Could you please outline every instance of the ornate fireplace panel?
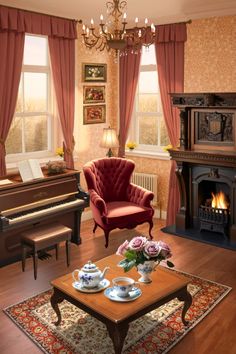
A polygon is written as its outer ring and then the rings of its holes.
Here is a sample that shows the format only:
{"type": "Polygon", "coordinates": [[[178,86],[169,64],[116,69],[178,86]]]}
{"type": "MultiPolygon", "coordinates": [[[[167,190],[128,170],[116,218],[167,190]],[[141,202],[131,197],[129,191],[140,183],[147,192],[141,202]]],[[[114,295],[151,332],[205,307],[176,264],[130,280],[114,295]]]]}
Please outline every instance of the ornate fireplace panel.
{"type": "Polygon", "coordinates": [[[231,146],[233,151],[235,147],[234,127],[235,115],[235,111],[215,110],[199,110],[193,110],[193,114],[194,124],[192,125],[193,133],[193,146],[198,145],[205,145],[207,144],[209,149],[226,146],[231,146]]]}
{"type": "Polygon", "coordinates": [[[236,93],[212,93],[186,94],[171,94],[173,106],[180,108],[180,123],[181,127],[180,136],[180,148],[169,150],[172,159],[176,161],[177,165],[176,174],[178,179],[181,199],[181,206],[179,211],[176,216],[175,228],[178,232],[192,230],[196,230],[200,233],[206,231],[212,233],[218,233],[220,237],[226,237],[236,242],[236,125],[236,93]],[[214,197],[222,194],[224,197],[225,204],[216,206],[214,197]]]}

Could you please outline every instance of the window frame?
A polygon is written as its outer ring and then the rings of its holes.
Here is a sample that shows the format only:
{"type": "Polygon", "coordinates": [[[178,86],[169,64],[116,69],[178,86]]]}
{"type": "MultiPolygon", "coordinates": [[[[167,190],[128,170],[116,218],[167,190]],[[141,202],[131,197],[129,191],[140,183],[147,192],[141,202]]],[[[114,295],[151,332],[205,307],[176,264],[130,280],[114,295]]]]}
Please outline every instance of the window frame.
{"type": "MultiPolygon", "coordinates": [[[[26,159],[35,158],[39,159],[40,162],[44,162],[48,161],[48,158],[55,156],[55,150],[58,145],[59,137],[61,138],[61,133],[59,129],[58,121],[57,116],[58,115],[57,111],[55,98],[53,85],[51,64],[50,59],[48,41],[48,37],[43,35],[37,35],[26,33],[26,36],[31,36],[35,37],[46,38],[47,42],[47,60],[46,65],[31,65],[22,63],[21,78],[22,82],[22,99],[25,100],[24,89],[24,81],[22,77],[25,73],[45,73],[47,76],[47,96],[46,94],[47,103],[46,101],[47,106],[45,111],[29,112],[24,111],[20,112],[15,111],[13,119],[16,117],[21,117],[21,124],[24,125],[24,118],[35,116],[41,116],[39,115],[47,116],[47,149],[38,151],[30,152],[25,152],[25,145],[22,146],[22,152],[18,153],[10,154],[6,154],[6,158],[7,168],[16,167],[18,161],[26,159]]],[[[24,127],[22,130],[22,141],[24,145],[24,127]]]]}
{"type": "MultiPolygon", "coordinates": [[[[157,119],[157,136],[158,144],[154,145],[140,144],[139,141],[139,117],[163,117],[163,113],[161,111],[151,112],[138,112],[139,98],[139,81],[141,72],[151,72],[155,71],[158,79],[157,64],[146,64],[144,65],[140,65],[139,73],[139,77],[136,90],[134,102],[134,106],[132,114],[129,136],[128,140],[136,141],[138,145],[136,149],[132,151],[132,154],[147,155],[154,156],[158,156],[164,158],[169,158],[169,154],[163,150],[163,146],[160,145],[161,133],[161,120],[157,119]]],[[[141,92],[142,95],[148,94],[149,95],[158,95],[158,91],[154,93],[152,92],[141,92]]],[[[126,151],[129,152],[129,150],[126,151]]],[[[160,91],[159,94],[160,96],[160,91]]]]}

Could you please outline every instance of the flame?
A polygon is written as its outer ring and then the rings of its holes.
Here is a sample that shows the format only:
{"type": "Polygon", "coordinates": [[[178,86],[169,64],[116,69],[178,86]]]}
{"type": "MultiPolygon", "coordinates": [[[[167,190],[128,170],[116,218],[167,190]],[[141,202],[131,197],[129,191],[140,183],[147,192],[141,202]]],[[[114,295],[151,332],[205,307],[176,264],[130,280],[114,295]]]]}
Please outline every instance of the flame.
{"type": "Polygon", "coordinates": [[[228,205],[225,194],[221,191],[215,195],[213,194],[215,193],[211,193],[212,195],[212,200],[211,204],[212,208],[225,209],[227,209],[228,205]]]}

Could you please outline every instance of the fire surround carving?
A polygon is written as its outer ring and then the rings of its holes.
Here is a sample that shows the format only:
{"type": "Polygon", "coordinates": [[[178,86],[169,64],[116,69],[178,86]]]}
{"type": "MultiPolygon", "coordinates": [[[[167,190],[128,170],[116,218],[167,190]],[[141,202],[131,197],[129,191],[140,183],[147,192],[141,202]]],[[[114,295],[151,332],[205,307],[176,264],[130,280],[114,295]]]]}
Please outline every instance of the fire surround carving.
{"type": "Polygon", "coordinates": [[[209,184],[214,183],[219,183],[227,188],[230,200],[230,217],[227,237],[236,242],[236,130],[235,126],[236,122],[236,93],[179,93],[177,94],[171,94],[172,104],[180,110],[180,148],[169,150],[171,158],[176,161],[177,165],[176,174],[178,181],[180,193],[180,209],[176,216],[175,230],[186,232],[190,228],[200,229],[199,206],[199,187],[202,180],[209,184]],[[200,142],[196,138],[196,129],[200,129],[196,117],[204,116],[204,112],[212,112],[213,122],[212,126],[216,134],[210,135],[205,134],[200,142]],[[229,132],[226,133],[226,120],[228,120],[229,132]],[[198,111],[203,113],[199,116],[198,111]]]}

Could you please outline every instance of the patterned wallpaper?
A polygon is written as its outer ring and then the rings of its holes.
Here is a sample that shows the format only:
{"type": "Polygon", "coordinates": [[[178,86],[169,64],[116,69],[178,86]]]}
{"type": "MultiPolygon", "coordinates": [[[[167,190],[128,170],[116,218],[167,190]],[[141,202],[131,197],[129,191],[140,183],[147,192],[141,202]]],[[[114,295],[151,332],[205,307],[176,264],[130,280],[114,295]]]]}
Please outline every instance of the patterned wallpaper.
{"type": "Polygon", "coordinates": [[[185,92],[236,92],[236,16],[226,16],[224,17],[215,17],[206,19],[196,20],[187,26],[187,41],[185,45],[185,92]]]}
{"type": "MultiPolygon", "coordinates": [[[[109,125],[114,128],[117,128],[118,116],[117,108],[118,104],[118,66],[114,61],[114,57],[105,51],[100,52],[95,50],[86,49],[82,42],[81,31],[81,26],[78,25],[77,55],[76,76],[76,86],[75,109],[75,122],[74,135],[76,143],[74,155],[75,159],[75,168],[80,170],[85,163],[93,159],[102,157],[106,155],[106,149],[100,147],[100,143],[103,131],[103,128],[107,128],[109,125]],[[83,125],[83,86],[101,85],[105,85],[106,123],[92,124],[83,125]],[[107,82],[93,83],[83,82],[82,75],[82,63],[107,63],[107,82]]],[[[81,183],[84,188],[86,188],[83,177],[81,173],[81,183]]]]}

